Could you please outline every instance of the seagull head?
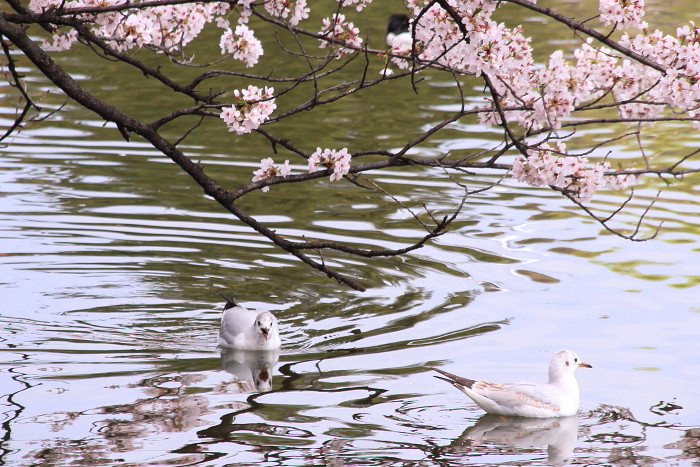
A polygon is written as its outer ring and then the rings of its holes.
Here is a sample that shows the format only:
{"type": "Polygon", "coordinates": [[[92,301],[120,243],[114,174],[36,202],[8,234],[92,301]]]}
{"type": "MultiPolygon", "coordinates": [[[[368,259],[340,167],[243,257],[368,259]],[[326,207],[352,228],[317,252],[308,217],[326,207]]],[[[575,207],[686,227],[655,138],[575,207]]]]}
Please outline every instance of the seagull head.
{"type": "Polygon", "coordinates": [[[573,352],[568,350],[558,350],[552,357],[549,368],[550,380],[557,379],[557,375],[564,373],[569,373],[573,374],[576,369],[580,367],[591,368],[593,367],[589,364],[584,362],[573,352]]]}
{"type": "Polygon", "coordinates": [[[263,312],[257,315],[255,323],[255,328],[266,341],[269,339],[271,334],[276,327],[276,322],[274,316],[269,312],[263,312]]]}
{"type": "Polygon", "coordinates": [[[389,18],[387,26],[387,34],[391,33],[396,34],[409,31],[409,19],[407,15],[403,14],[392,14],[389,18]]]}

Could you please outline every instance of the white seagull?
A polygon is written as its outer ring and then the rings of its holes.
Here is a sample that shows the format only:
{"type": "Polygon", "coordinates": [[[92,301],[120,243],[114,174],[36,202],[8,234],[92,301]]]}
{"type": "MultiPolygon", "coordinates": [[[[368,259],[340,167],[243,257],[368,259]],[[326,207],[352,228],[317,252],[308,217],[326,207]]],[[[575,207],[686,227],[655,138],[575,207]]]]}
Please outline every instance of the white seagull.
{"type": "Polygon", "coordinates": [[[436,368],[432,369],[443,375],[434,377],[447,381],[467,395],[481,408],[489,413],[500,415],[543,418],[556,417],[567,417],[577,413],[579,405],[579,388],[573,372],[579,367],[591,368],[590,364],[580,361],[575,353],[568,350],[559,350],[552,356],[549,366],[549,381],[545,384],[519,382],[500,384],[463,378],[436,368]]]}
{"type": "Polygon", "coordinates": [[[232,299],[220,294],[226,301],[222,315],[218,341],[220,346],[224,348],[244,350],[275,350],[281,348],[281,342],[276,317],[269,311],[250,310],[235,303],[232,299]]]}

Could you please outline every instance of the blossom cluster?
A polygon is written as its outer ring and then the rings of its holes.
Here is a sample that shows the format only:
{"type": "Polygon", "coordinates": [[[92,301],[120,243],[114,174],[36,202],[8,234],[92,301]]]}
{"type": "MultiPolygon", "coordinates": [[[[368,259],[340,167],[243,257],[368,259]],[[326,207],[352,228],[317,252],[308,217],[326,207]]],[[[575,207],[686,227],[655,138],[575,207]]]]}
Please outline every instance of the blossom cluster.
{"type": "MultiPolygon", "coordinates": [[[[349,173],[351,156],[346,147],[339,150],[326,148],[326,149],[317,148],[315,152],[311,154],[308,160],[308,172],[311,173],[323,170],[332,170],[330,177],[330,181],[337,181],[343,178],[343,176],[349,173]]],[[[278,176],[287,177],[291,172],[288,159],[283,165],[279,166],[275,164],[272,158],[266,158],[261,160],[261,164],[260,168],[253,172],[253,176],[252,181],[255,182],[269,177],[278,176]]],[[[260,190],[267,192],[270,188],[266,186],[260,190]]]]}
{"type": "Polygon", "coordinates": [[[644,15],[644,0],[599,0],[599,10],[601,14],[601,20],[605,25],[614,24],[619,27],[623,28],[633,26],[637,26],[641,23],[641,19],[644,15]]]}
{"type": "Polygon", "coordinates": [[[362,11],[364,8],[372,2],[372,0],[337,0],[338,3],[343,7],[352,5],[356,5],[355,7],[358,12],[362,11]]]}
{"type": "MultiPolygon", "coordinates": [[[[242,0],[236,5],[240,15],[237,27],[232,30],[226,17],[230,12],[231,5],[227,2],[195,3],[187,3],[146,8],[126,8],[132,5],[137,6],[138,2],[132,3],[126,0],[30,0],[28,8],[37,13],[53,8],[82,8],[112,6],[125,6],[125,10],[90,14],[78,15],[82,19],[93,21],[93,34],[105,41],[118,52],[145,47],[164,53],[181,53],[186,46],[199,35],[207,23],[215,23],[224,30],[219,42],[221,53],[241,61],[248,67],[254,66],[263,52],[261,42],[254,36],[254,31],[246,26],[251,12],[252,0],[242,0]]],[[[306,6],[306,0],[298,0],[294,3],[287,0],[270,0],[265,2],[265,8],[273,17],[288,18],[291,25],[295,25],[303,19],[308,18],[309,10],[306,6]]],[[[77,41],[78,35],[74,29],[67,32],[56,31],[50,39],[43,41],[44,50],[59,51],[68,49],[77,41]]]]}
{"type": "Polygon", "coordinates": [[[227,124],[230,132],[235,131],[238,135],[249,133],[253,130],[257,129],[260,125],[269,119],[269,116],[276,108],[275,98],[273,97],[274,89],[270,87],[260,88],[249,84],[248,88],[241,90],[234,90],[234,95],[238,102],[233,106],[223,108],[220,114],[220,118],[227,124]]]}
{"type": "MultiPolygon", "coordinates": [[[[643,31],[635,36],[625,35],[620,44],[669,68],[665,73],[641,63],[621,57],[605,47],[593,47],[591,39],[575,51],[572,59],[567,60],[561,51],[554,52],[544,68],[535,64],[529,38],[524,37],[521,27],[509,28],[492,20],[491,15],[500,3],[486,0],[446,0],[452,10],[463,18],[461,25],[455,22],[453,16],[436,3],[428,0],[408,0],[418,19],[414,21],[418,58],[427,62],[434,62],[460,73],[487,74],[507,120],[516,122],[527,131],[560,128],[562,121],[578,110],[606,95],[612,96],[622,119],[651,121],[670,109],[687,113],[691,118],[700,119],[700,32],[693,22],[677,31],[677,37],[647,31],[647,25],[640,21],[644,14],[644,0],[600,0],[601,22],[615,22],[620,27],[639,26],[643,31]]],[[[487,125],[501,125],[501,115],[492,99],[488,98],[490,103],[481,107],[480,122],[487,125]]]]}
{"type": "Polygon", "coordinates": [[[254,35],[253,31],[243,24],[236,25],[235,32],[228,28],[220,38],[220,46],[222,54],[230,54],[235,59],[242,61],[246,66],[251,67],[255,65],[258,61],[263,52],[262,44],[254,35]]]}
{"type": "Polygon", "coordinates": [[[545,143],[533,149],[528,151],[528,157],[518,156],[512,164],[511,174],[515,179],[533,186],[552,186],[558,188],[567,193],[579,202],[588,202],[598,189],[605,187],[616,189],[623,189],[637,181],[637,176],[632,174],[618,175],[607,175],[611,168],[607,161],[590,165],[588,158],[580,156],[565,156],[566,146],[560,142],[553,149],[545,143]]]}
{"type": "MultiPolygon", "coordinates": [[[[261,167],[253,172],[253,176],[252,181],[255,182],[270,177],[278,176],[285,177],[289,175],[291,172],[288,159],[281,166],[275,165],[273,158],[266,158],[261,160],[261,167]]],[[[270,190],[268,186],[263,186],[260,191],[266,192],[270,190]]]]}
{"type": "MultiPolygon", "coordinates": [[[[363,41],[359,36],[359,30],[352,22],[348,22],[343,14],[338,13],[329,18],[322,19],[323,26],[320,32],[326,39],[343,43],[350,47],[360,47],[363,41]]],[[[354,51],[353,49],[345,47],[339,47],[335,52],[337,59],[354,51]]],[[[326,40],[320,40],[319,48],[324,48],[328,46],[334,47],[335,44],[326,40]]]]}
{"type": "Polygon", "coordinates": [[[58,52],[67,50],[71,48],[73,44],[77,41],[78,35],[76,30],[71,30],[65,33],[57,30],[58,31],[53,32],[50,39],[44,39],[42,42],[42,49],[46,51],[51,51],[58,52]]]}
{"type": "Polygon", "coordinates": [[[429,61],[436,61],[440,64],[459,72],[479,75],[483,73],[507,75],[529,69],[533,63],[528,39],[523,36],[520,28],[509,29],[491,19],[491,15],[499,3],[488,0],[447,0],[453,12],[463,18],[461,26],[455,22],[452,15],[446,11],[437,3],[428,1],[415,1],[409,2],[417,16],[426,5],[431,5],[415,24],[415,37],[420,46],[421,53],[419,58],[429,61]]]}
{"type": "MultiPolygon", "coordinates": [[[[83,14],[78,16],[82,19],[91,20],[94,25],[93,33],[105,40],[116,50],[123,51],[136,47],[148,47],[161,52],[169,52],[179,51],[199,35],[205,25],[225,15],[230,7],[227,3],[194,3],[159,6],[148,8],[137,8],[93,14],[83,14]]],[[[81,8],[129,5],[127,0],[30,0],[29,9],[37,13],[53,8],[81,8]]]]}
{"type": "MultiPolygon", "coordinates": [[[[411,26],[415,41],[405,44],[391,44],[393,55],[403,55],[412,49],[418,59],[461,74],[486,75],[492,95],[485,98],[488,103],[478,108],[480,123],[490,125],[503,125],[502,119],[519,124],[525,131],[558,130],[575,112],[584,111],[590,105],[615,107],[623,119],[634,122],[652,122],[670,111],[690,118],[696,128],[700,129],[700,28],[692,21],[676,30],[675,35],[650,30],[644,21],[644,0],[599,0],[600,22],[628,31],[618,40],[621,45],[660,65],[653,67],[596,44],[590,39],[567,56],[561,51],[554,51],[543,66],[535,63],[530,40],[520,26],[511,28],[494,20],[491,15],[503,3],[492,0],[406,0],[406,7],[414,15],[411,26]],[[639,33],[629,32],[635,26],[639,33]]],[[[164,53],[179,52],[199,34],[207,23],[215,23],[224,30],[219,42],[220,51],[249,66],[257,64],[263,52],[262,45],[248,25],[255,7],[293,26],[310,16],[306,0],[284,0],[190,3],[137,8],[138,0],[29,0],[29,9],[38,13],[54,8],[125,6],[121,11],[75,15],[80,19],[92,21],[92,32],[117,50],[145,47],[164,53]],[[238,24],[232,28],[228,22],[232,13],[238,13],[238,24]]],[[[512,175],[530,184],[555,186],[585,201],[602,185],[619,187],[635,181],[631,176],[604,176],[611,169],[606,163],[590,164],[585,158],[565,155],[565,151],[543,145],[513,164],[512,175]]],[[[267,120],[276,107],[272,88],[251,86],[233,92],[238,101],[222,110],[220,116],[230,131],[240,134],[249,133],[267,120]]],[[[319,48],[329,47],[338,58],[351,53],[363,44],[359,29],[341,13],[343,8],[353,7],[360,12],[372,0],[337,0],[338,6],[333,16],[323,19],[319,48]]],[[[332,169],[331,180],[338,180],[348,173],[350,157],[345,150],[318,149],[309,159],[309,170],[332,169]]],[[[66,50],[79,38],[75,30],[60,30],[44,46],[50,50],[66,50]]],[[[259,175],[287,170],[270,162],[259,175]]],[[[392,57],[406,66],[408,62],[392,57]]]]}
{"type": "Polygon", "coordinates": [[[336,181],[342,179],[344,175],[349,174],[351,156],[345,148],[339,150],[318,148],[315,152],[311,154],[308,160],[308,168],[309,172],[314,172],[325,169],[332,169],[333,171],[330,177],[330,181],[336,181]]]}
{"type": "Polygon", "coordinates": [[[282,19],[287,19],[290,25],[294,26],[303,20],[308,18],[310,10],[307,6],[307,0],[298,0],[294,1],[288,0],[267,0],[264,4],[265,10],[272,16],[282,19]]]}
{"type": "MultiPolygon", "coordinates": [[[[486,74],[493,78],[492,83],[506,107],[512,106],[522,108],[522,97],[536,94],[532,91],[538,88],[535,81],[536,70],[529,39],[525,37],[521,27],[508,28],[502,23],[495,22],[491,16],[500,3],[488,0],[446,0],[452,10],[450,14],[437,3],[426,0],[410,0],[408,4],[416,17],[413,21],[412,27],[414,31],[419,60],[440,65],[456,72],[477,75],[486,74]],[[455,22],[453,14],[459,15],[462,20],[460,24],[455,22]]],[[[499,123],[495,107],[491,104],[484,107],[480,119],[483,124],[494,124],[499,123]]],[[[512,112],[507,117],[518,117],[523,112],[512,112]]]]}

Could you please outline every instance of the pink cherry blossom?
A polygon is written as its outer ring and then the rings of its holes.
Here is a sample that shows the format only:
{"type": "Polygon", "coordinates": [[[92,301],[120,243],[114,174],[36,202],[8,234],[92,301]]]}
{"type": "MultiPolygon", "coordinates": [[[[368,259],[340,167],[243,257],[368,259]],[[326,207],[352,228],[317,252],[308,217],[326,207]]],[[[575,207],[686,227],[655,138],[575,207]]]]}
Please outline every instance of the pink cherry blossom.
{"type": "Polygon", "coordinates": [[[289,18],[288,23],[293,26],[294,26],[303,20],[308,18],[310,10],[307,6],[307,0],[301,0],[291,1],[289,0],[267,0],[264,5],[266,10],[270,15],[283,19],[289,18]]]}
{"type": "MultiPolygon", "coordinates": [[[[279,176],[284,177],[289,176],[291,172],[288,159],[280,166],[275,165],[273,158],[266,158],[261,160],[261,167],[253,172],[253,176],[252,181],[255,182],[270,177],[279,176]]],[[[262,193],[269,191],[269,186],[265,186],[261,188],[262,193]]]]}
{"type": "Polygon", "coordinates": [[[251,67],[258,63],[259,58],[263,53],[263,49],[260,41],[255,36],[253,32],[246,25],[240,24],[236,26],[235,31],[228,29],[222,35],[220,41],[221,54],[231,54],[233,58],[242,61],[247,67],[251,67]]]}
{"type": "Polygon", "coordinates": [[[77,31],[71,30],[65,33],[59,32],[52,34],[50,41],[46,40],[42,41],[42,48],[47,51],[62,51],[70,49],[73,44],[77,41],[77,31]]]}
{"type": "Polygon", "coordinates": [[[336,181],[342,179],[344,175],[349,174],[351,156],[348,152],[346,147],[337,151],[333,149],[324,149],[318,148],[308,159],[308,168],[309,172],[314,172],[325,169],[332,169],[333,171],[330,176],[330,181],[336,181]]]}
{"type": "MultiPolygon", "coordinates": [[[[355,27],[352,22],[346,22],[344,14],[336,14],[330,18],[323,18],[323,26],[320,33],[329,39],[341,42],[352,47],[360,47],[363,41],[359,36],[359,29],[355,27]]],[[[336,57],[339,58],[352,52],[355,50],[344,47],[339,47],[335,44],[324,40],[320,40],[320,48],[330,47],[335,50],[336,57]]]]}
{"type": "MultiPolygon", "coordinates": [[[[178,53],[197,36],[201,33],[207,23],[213,22],[227,14],[230,5],[224,2],[216,3],[193,3],[157,6],[150,8],[135,8],[122,11],[108,12],[91,15],[81,15],[81,19],[94,21],[93,33],[105,41],[116,50],[123,51],[136,47],[147,47],[158,52],[171,53],[178,53]]],[[[123,0],[30,0],[29,9],[37,13],[52,7],[60,7],[67,8],[129,4],[123,0]]],[[[57,45],[64,48],[74,42],[64,41],[57,45]]]]}
{"type": "Polygon", "coordinates": [[[533,186],[552,186],[558,188],[572,196],[575,200],[583,203],[589,201],[599,188],[607,187],[615,189],[623,189],[637,181],[637,175],[614,175],[606,174],[611,168],[607,161],[590,165],[587,158],[579,156],[565,156],[566,148],[563,143],[559,143],[553,148],[545,143],[533,149],[528,151],[528,157],[519,156],[514,160],[510,173],[517,180],[533,186]]]}
{"type": "Polygon", "coordinates": [[[599,10],[601,14],[601,20],[606,25],[615,24],[620,27],[637,26],[641,21],[641,19],[644,15],[644,0],[599,0],[599,10]]]}
{"type": "Polygon", "coordinates": [[[238,134],[242,134],[249,133],[253,130],[258,128],[261,124],[268,120],[270,115],[276,108],[275,100],[273,96],[274,89],[270,87],[266,87],[263,89],[250,85],[247,89],[233,91],[238,103],[232,106],[223,108],[219,117],[228,125],[230,131],[234,131],[238,134]]]}
{"type": "Polygon", "coordinates": [[[368,5],[373,1],[371,0],[337,0],[340,5],[344,7],[352,5],[356,5],[356,9],[359,13],[361,11],[368,5]]]}

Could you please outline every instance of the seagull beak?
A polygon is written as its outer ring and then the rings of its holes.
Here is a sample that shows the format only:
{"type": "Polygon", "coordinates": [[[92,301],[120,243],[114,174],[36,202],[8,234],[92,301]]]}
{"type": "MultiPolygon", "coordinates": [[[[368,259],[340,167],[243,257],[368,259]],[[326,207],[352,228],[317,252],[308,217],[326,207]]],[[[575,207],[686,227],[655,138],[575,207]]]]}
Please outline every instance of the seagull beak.
{"type": "Polygon", "coordinates": [[[269,329],[267,328],[261,328],[261,332],[267,341],[269,338],[269,329]]]}
{"type": "Polygon", "coordinates": [[[584,362],[580,362],[578,365],[578,367],[591,368],[593,367],[589,364],[584,362]]]}

